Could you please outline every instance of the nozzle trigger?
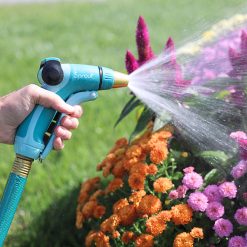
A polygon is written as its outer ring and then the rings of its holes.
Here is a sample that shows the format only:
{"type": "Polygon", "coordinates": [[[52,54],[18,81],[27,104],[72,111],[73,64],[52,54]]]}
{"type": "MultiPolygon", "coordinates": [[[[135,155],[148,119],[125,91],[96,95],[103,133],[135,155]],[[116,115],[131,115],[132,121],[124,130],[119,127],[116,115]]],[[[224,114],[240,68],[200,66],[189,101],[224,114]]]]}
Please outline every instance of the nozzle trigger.
{"type": "MultiPolygon", "coordinates": [[[[81,92],[73,94],[66,100],[66,103],[72,105],[72,106],[80,104],[84,102],[95,100],[97,98],[98,94],[96,91],[87,91],[85,92],[81,92]]],[[[46,146],[41,154],[39,159],[42,160],[44,160],[52,149],[53,149],[53,143],[55,138],[55,134],[53,133],[52,133],[46,146]]],[[[67,114],[61,114],[61,115],[57,121],[56,124],[56,126],[60,125],[61,119],[67,114]]]]}

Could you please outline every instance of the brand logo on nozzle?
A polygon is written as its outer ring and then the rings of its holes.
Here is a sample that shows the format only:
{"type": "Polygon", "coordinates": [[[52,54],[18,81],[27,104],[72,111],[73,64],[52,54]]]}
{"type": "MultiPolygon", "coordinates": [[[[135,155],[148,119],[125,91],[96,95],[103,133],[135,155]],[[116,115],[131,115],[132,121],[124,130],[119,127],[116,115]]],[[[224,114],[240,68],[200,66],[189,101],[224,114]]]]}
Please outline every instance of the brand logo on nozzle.
{"type": "Polygon", "coordinates": [[[75,71],[73,75],[74,79],[78,80],[83,79],[92,79],[93,77],[93,73],[81,73],[77,71],[75,71]]]}

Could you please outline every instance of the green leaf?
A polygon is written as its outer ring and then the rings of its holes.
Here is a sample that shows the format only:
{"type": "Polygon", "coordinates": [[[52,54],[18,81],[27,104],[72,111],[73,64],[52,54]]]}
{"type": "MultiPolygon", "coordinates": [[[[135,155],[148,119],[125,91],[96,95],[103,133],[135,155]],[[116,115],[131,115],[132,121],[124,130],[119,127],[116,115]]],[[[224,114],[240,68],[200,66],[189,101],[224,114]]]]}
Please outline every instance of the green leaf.
{"type": "Polygon", "coordinates": [[[205,186],[210,185],[208,184],[213,184],[218,183],[222,178],[223,180],[224,176],[218,169],[212,169],[211,171],[206,174],[204,178],[204,182],[205,186]]]}
{"type": "Polygon", "coordinates": [[[226,163],[229,158],[223,151],[204,151],[200,153],[199,152],[198,157],[200,157],[204,159],[210,163],[210,164],[214,165],[218,164],[222,165],[226,163]]]}
{"type": "Polygon", "coordinates": [[[152,118],[153,116],[153,112],[150,110],[146,108],[145,108],[142,113],[139,119],[138,120],[137,124],[135,128],[130,137],[130,141],[137,135],[145,129],[148,123],[152,118]]]}
{"type": "Polygon", "coordinates": [[[135,97],[137,96],[133,96],[126,104],[123,109],[121,113],[120,114],[120,115],[114,126],[115,127],[131,112],[138,106],[142,104],[141,103],[140,100],[135,97]]]}

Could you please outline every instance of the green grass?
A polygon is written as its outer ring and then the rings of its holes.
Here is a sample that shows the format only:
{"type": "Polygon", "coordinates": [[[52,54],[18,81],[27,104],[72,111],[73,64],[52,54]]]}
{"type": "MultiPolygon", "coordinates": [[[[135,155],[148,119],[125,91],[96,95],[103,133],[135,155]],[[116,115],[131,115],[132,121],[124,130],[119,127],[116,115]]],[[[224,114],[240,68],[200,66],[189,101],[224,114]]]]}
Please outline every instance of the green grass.
{"type": "MultiPolygon", "coordinates": [[[[1,96],[36,80],[36,74],[41,58],[49,56],[58,56],[68,63],[81,63],[101,65],[107,66],[120,71],[124,71],[124,55],[127,48],[135,52],[135,39],[134,34],[137,20],[139,15],[143,15],[149,26],[152,44],[156,53],[162,50],[168,36],[172,36],[179,44],[200,31],[215,20],[222,18],[238,11],[236,1],[224,0],[211,1],[205,0],[196,1],[172,0],[140,0],[136,1],[130,0],[121,1],[111,0],[99,2],[70,3],[50,4],[0,6],[0,90],[1,96]]],[[[96,102],[84,104],[84,115],[79,127],[73,134],[73,140],[67,143],[64,151],[58,153],[54,152],[41,164],[37,162],[34,163],[23,197],[14,220],[6,246],[63,246],[76,246],[81,238],[72,226],[74,221],[73,216],[75,209],[75,200],[79,183],[87,178],[96,175],[95,167],[102,159],[117,137],[128,136],[134,125],[134,116],[123,122],[117,129],[112,129],[122,107],[128,98],[128,89],[102,92],[96,102]]],[[[14,158],[13,146],[1,145],[0,150],[0,195],[2,192],[14,158]]],[[[239,0],[240,4],[245,0],[239,0]]]]}

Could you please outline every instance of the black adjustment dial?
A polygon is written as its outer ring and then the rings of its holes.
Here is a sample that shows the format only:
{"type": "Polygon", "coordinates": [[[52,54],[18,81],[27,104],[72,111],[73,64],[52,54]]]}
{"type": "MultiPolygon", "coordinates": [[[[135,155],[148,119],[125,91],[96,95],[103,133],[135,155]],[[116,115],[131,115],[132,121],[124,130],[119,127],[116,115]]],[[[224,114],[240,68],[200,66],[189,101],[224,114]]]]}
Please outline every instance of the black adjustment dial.
{"type": "Polygon", "coordinates": [[[59,61],[55,60],[50,60],[46,62],[41,66],[43,67],[42,74],[42,78],[45,83],[49,85],[58,85],[61,81],[62,83],[63,77],[64,79],[64,74],[62,69],[61,64],[59,61]]]}

